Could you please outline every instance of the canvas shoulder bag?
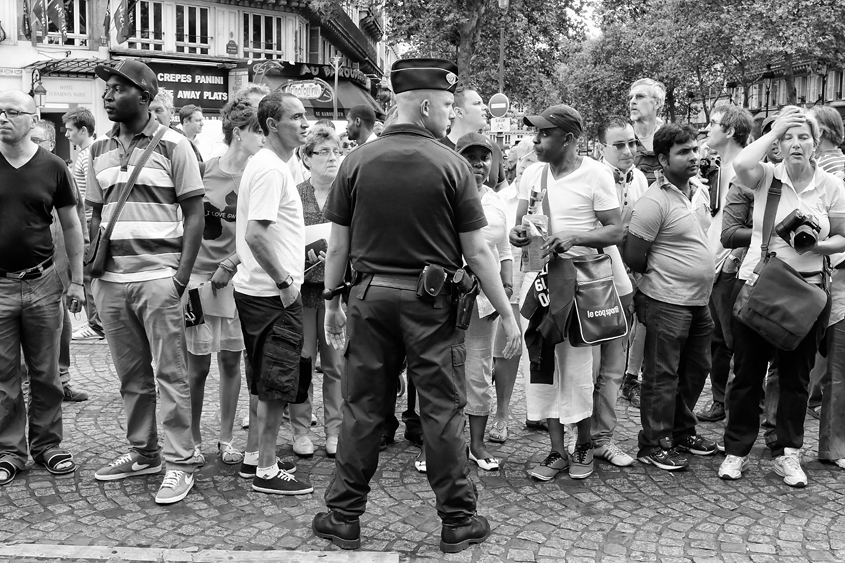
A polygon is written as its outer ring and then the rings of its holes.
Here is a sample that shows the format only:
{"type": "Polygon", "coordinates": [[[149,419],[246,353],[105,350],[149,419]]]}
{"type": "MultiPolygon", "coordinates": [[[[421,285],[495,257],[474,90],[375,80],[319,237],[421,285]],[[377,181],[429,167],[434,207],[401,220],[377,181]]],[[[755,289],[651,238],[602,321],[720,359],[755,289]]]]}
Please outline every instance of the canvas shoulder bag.
{"type": "Polygon", "coordinates": [[[160,124],[158,129],[138,161],[135,165],[131,174],[117,202],[115,210],[110,219],[107,227],[100,227],[90,244],[88,254],[84,262],[85,266],[90,265],[91,277],[100,278],[106,272],[106,264],[109,257],[109,248],[112,232],[142,169],[168,129],[160,124]]]}
{"type": "MultiPolygon", "coordinates": [[[[733,314],[742,322],[780,350],[794,351],[809,333],[825,309],[828,301],[828,292],[814,284],[808,283],[802,275],[768,250],[782,189],[782,182],[774,177],[769,188],[764,217],[760,260],[755,268],[752,276],[743,286],[734,305],[733,314]]],[[[826,266],[821,273],[826,288],[829,271],[826,266]]]]}

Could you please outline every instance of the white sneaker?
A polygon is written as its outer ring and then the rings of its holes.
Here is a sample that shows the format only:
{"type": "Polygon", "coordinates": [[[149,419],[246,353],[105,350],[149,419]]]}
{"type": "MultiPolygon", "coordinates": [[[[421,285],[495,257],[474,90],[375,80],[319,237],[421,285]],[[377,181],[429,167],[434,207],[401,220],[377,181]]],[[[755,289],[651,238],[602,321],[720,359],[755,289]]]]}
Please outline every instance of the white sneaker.
{"type": "Polygon", "coordinates": [[[79,327],[72,332],[72,340],[103,340],[105,336],[95,331],[88,323],[79,327]]]}
{"type": "Polygon", "coordinates": [[[749,463],[747,456],[743,457],[734,455],[727,455],[726,459],[725,459],[718,470],[718,475],[721,479],[728,480],[737,480],[741,478],[743,471],[747,469],[749,463]]]}
{"type": "Polygon", "coordinates": [[[839,467],[845,469],[845,458],[841,458],[837,460],[836,459],[835,464],[839,467]]]}
{"type": "Polygon", "coordinates": [[[301,436],[295,439],[293,446],[293,450],[295,454],[301,457],[311,457],[314,453],[314,446],[312,442],[308,436],[301,436]]]}
{"type": "Polygon", "coordinates": [[[245,429],[249,428],[250,422],[249,410],[247,413],[243,418],[242,421],[242,428],[246,428],[245,429]]]}
{"type": "Polygon", "coordinates": [[[159,504],[170,504],[183,500],[194,485],[194,478],[193,474],[178,470],[168,470],[165,475],[163,482],[155,498],[155,502],[159,504]]]}
{"type": "Polygon", "coordinates": [[[326,448],[327,456],[331,458],[335,457],[337,451],[338,441],[338,436],[328,436],[326,439],[326,448]]]}
{"type": "Polygon", "coordinates": [[[807,484],[807,477],[800,464],[799,449],[791,448],[784,448],[784,454],[776,458],[774,464],[774,469],[777,474],[783,477],[786,484],[793,487],[805,487],[807,484]]]}
{"type": "Polygon", "coordinates": [[[592,449],[595,456],[607,461],[613,465],[619,467],[625,467],[633,465],[634,459],[618,447],[615,443],[611,441],[601,446],[592,449]]]}

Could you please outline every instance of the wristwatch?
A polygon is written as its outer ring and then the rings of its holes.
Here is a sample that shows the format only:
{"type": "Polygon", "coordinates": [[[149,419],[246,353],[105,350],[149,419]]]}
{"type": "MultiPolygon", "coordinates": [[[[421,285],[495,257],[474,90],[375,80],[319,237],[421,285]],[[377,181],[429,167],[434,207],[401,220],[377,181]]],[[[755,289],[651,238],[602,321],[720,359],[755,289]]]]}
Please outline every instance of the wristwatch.
{"type": "Polygon", "coordinates": [[[294,280],[293,279],[291,275],[288,275],[285,280],[281,281],[283,282],[276,283],[277,288],[281,290],[284,290],[288,288],[292,285],[294,280]]]}

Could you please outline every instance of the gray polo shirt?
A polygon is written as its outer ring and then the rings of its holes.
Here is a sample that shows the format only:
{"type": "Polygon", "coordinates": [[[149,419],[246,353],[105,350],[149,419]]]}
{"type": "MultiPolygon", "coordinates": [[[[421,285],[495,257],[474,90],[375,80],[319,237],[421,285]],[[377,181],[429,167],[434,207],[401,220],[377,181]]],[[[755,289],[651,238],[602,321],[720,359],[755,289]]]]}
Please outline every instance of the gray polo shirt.
{"type": "Polygon", "coordinates": [[[707,232],[711,221],[708,192],[704,188],[693,186],[691,201],[675,186],[665,180],[661,183],[654,183],[635,205],[629,227],[629,233],[652,243],[647,258],[647,268],[638,287],[643,293],[653,299],[680,306],[699,306],[708,304],[714,278],[714,254],[709,244],[707,232]]]}

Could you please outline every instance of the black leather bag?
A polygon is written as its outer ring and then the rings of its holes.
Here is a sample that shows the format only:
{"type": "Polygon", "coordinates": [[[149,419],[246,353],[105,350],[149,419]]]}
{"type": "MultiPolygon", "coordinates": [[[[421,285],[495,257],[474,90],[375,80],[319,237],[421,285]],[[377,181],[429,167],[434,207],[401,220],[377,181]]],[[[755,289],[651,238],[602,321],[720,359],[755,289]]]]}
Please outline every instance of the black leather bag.
{"type": "Polygon", "coordinates": [[[605,342],[626,336],[628,332],[628,327],[623,306],[614,283],[611,257],[603,253],[581,256],[569,258],[576,270],[576,283],[569,335],[571,346],[584,347],[599,345],[605,342]]]}
{"type": "MultiPolygon", "coordinates": [[[[736,299],[733,312],[738,319],[780,350],[793,351],[806,338],[826,308],[828,297],[826,290],[806,281],[802,275],[768,250],[777,208],[781,194],[782,182],[774,177],[769,189],[764,219],[761,258],[750,280],[746,281],[736,299]]],[[[821,272],[824,286],[828,287],[829,272],[828,261],[825,256],[825,269],[821,272]]]]}

